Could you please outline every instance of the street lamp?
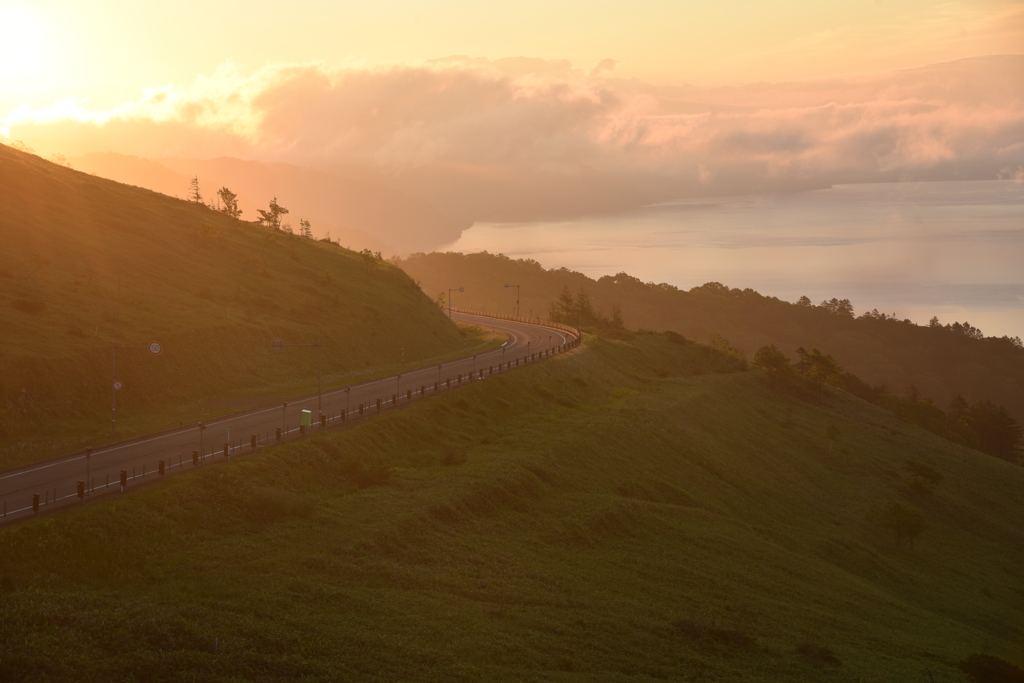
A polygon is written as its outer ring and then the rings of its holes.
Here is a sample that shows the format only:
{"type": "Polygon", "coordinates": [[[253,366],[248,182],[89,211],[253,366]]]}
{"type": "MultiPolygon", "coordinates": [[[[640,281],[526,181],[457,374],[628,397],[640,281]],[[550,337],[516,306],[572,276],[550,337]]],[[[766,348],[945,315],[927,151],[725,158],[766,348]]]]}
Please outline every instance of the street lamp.
{"type": "Polygon", "coordinates": [[[285,346],[300,347],[317,347],[317,365],[318,387],[318,420],[322,411],[322,395],[321,372],[321,343],[319,339],[315,343],[309,344],[289,344],[285,343],[279,338],[275,338],[271,340],[271,348],[275,351],[281,351],[285,346]]]}
{"type": "Polygon", "coordinates": [[[520,295],[520,285],[515,285],[505,284],[504,287],[507,288],[516,288],[517,290],[516,316],[519,317],[520,295]]]}
{"type": "Polygon", "coordinates": [[[448,307],[449,317],[451,320],[451,296],[453,291],[457,291],[461,293],[465,291],[463,287],[459,287],[457,290],[453,289],[448,289],[448,307]]]}

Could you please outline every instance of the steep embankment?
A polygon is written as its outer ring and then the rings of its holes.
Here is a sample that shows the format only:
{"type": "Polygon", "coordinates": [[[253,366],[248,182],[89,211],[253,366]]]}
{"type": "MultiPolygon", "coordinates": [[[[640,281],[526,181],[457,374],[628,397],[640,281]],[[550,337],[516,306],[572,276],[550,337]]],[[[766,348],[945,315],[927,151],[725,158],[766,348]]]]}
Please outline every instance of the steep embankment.
{"type": "Polygon", "coordinates": [[[423,360],[466,348],[459,332],[403,272],[384,263],[368,265],[359,255],[331,244],[297,237],[229,218],[202,206],[74,171],[0,145],[0,244],[0,467],[111,438],[111,344],[144,345],[158,339],[165,351],[155,358],[142,349],[123,349],[117,353],[117,378],[125,386],[118,394],[118,437],[253,405],[242,398],[259,393],[271,398],[316,389],[316,350],[296,347],[275,355],[269,347],[273,336],[291,343],[323,342],[323,372],[328,381],[402,361],[423,360]]]}
{"type": "Polygon", "coordinates": [[[423,680],[933,681],[966,683],[956,663],[977,651],[1020,662],[1024,599],[1018,578],[1023,557],[1021,468],[950,444],[846,395],[829,393],[826,399],[777,392],[757,373],[728,373],[732,361],[704,347],[659,335],[640,335],[628,343],[590,339],[584,349],[384,416],[378,420],[186,475],[124,498],[0,531],[0,676],[7,680],[423,680]],[[930,526],[911,547],[896,548],[890,535],[868,521],[892,501],[920,511],[930,526]],[[903,469],[907,459],[944,477],[930,494],[903,469]]]}
{"type": "Polygon", "coordinates": [[[433,297],[456,282],[467,290],[454,303],[508,314],[514,311],[516,290],[503,289],[503,284],[522,284],[522,313],[544,316],[566,286],[575,298],[581,289],[588,291],[594,309],[608,317],[617,304],[629,329],[673,330],[694,339],[707,340],[713,332],[724,336],[735,346],[752,355],[762,345],[774,343],[794,360],[797,347],[816,348],[834,356],[841,366],[872,384],[886,384],[899,395],[912,385],[944,409],[957,394],[963,394],[971,403],[987,399],[1006,407],[1020,423],[1024,423],[1024,349],[1005,339],[977,339],[951,330],[914,325],[897,320],[837,315],[819,306],[801,306],[747,290],[730,289],[714,283],[685,292],[669,285],[642,282],[625,274],[594,279],[567,269],[544,269],[538,263],[488,254],[433,253],[414,255],[399,265],[433,297]]]}

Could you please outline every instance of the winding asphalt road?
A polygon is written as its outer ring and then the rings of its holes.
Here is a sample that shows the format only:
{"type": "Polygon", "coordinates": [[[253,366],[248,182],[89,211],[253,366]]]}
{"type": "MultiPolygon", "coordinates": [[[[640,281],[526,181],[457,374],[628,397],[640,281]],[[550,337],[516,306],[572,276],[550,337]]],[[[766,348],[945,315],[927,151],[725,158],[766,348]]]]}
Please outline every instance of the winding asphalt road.
{"type": "Polygon", "coordinates": [[[345,387],[329,389],[322,393],[322,412],[318,412],[318,395],[305,396],[278,406],[215,418],[201,423],[94,448],[90,455],[83,451],[0,472],[0,524],[22,521],[58,508],[84,502],[79,495],[79,482],[84,482],[84,500],[120,492],[122,471],[126,478],[126,489],[170,475],[248,454],[281,441],[302,437],[299,420],[303,409],[311,411],[313,424],[304,431],[310,433],[367,419],[382,412],[515,369],[571,348],[576,338],[572,333],[540,325],[461,313],[451,313],[454,319],[504,332],[509,340],[499,349],[345,387]]]}

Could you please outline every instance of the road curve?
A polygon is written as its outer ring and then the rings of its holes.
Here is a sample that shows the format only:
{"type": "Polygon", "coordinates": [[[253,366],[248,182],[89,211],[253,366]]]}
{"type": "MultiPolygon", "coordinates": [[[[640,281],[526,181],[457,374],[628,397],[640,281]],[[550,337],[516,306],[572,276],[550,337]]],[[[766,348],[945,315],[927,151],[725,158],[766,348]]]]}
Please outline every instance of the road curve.
{"type": "Polygon", "coordinates": [[[532,323],[454,312],[450,316],[457,321],[490,327],[509,336],[505,344],[499,349],[353,385],[323,390],[321,422],[318,418],[318,398],[316,394],[289,401],[284,405],[214,418],[201,423],[93,448],[91,454],[81,451],[0,472],[0,525],[27,520],[45,512],[80,503],[78,484],[83,481],[85,500],[120,492],[121,471],[126,472],[126,489],[167,476],[247,454],[278,443],[278,428],[282,441],[301,437],[300,414],[303,409],[311,410],[313,422],[307,433],[356,422],[393,408],[501,374],[574,347],[576,333],[532,323]]]}

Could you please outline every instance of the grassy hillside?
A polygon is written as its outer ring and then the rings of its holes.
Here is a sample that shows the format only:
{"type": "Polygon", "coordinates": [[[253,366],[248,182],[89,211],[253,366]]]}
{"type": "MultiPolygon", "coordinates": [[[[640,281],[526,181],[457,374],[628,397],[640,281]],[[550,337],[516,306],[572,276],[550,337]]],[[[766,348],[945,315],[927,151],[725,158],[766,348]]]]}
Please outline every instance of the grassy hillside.
{"type": "Polygon", "coordinates": [[[945,408],[958,393],[972,402],[987,399],[1006,407],[1019,423],[1024,423],[1024,347],[1006,338],[979,338],[942,328],[933,328],[859,312],[858,318],[834,314],[819,306],[801,306],[747,290],[732,289],[713,283],[684,292],[667,284],[644,283],[626,274],[593,279],[567,269],[544,269],[537,262],[487,254],[434,253],[414,255],[399,264],[434,297],[455,283],[467,289],[454,303],[504,313],[514,312],[516,290],[503,288],[504,283],[521,284],[523,314],[545,315],[567,285],[575,297],[582,288],[588,291],[595,309],[607,317],[619,305],[627,327],[675,331],[701,341],[716,332],[750,355],[765,344],[774,343],[794,360],[797,347],[817,348],[834,356],[844,368],[872,384],[884,384],[900,395],[913,384],[923,395],[945,408]]]}
{"type": "Polygon", "coordinates": [[[71,159],[75,167],[109,178],[175,196],[186,196],[191,178],[197,175],[208,202],[214,201],[216,190],[225,185],[239,195],[239,203],[246,218],[255,219],[257,208],[266,209],[270,198],[275,197],[293,212],[288,218],[296,231],[300,217],[310,220],[316,237],[323,237],[328,232],[344,246],[362,249],[383,250],[385,254],[430,248],[452,242],[469,223],[445,215],[429,203],[412,197],[398,189],[390,188],[355,177],[346,177],[288,164],[272,164],[228,158],[210,160],[170,158],[151,160],[108,152],[88,154],[71,159]]]}
{"type": "Polygon", "coordinates": [[[731,360],[699,345],[650,334],[619,342],[591,338],[580,351],[398,411],[346,431],[328,433],[164,482],[132,495],[0,531],[0,678],[7,680],[227,680],[873,681],[967,682],[956,663],[978,651],[1021,663],[1024,615],[1021,469],[938,439],[848,395],[830,393],[824,399],[778,392],[759,373],[729,373],[731,360]],[[893,500],[921,511],[930,526],[910,549],[867,521],[893,500]],[[930,495],[911,483],[902,466],[908,459],[944,477],[930,495]]]}
{"type": "Polygon", "coordinates": [[[0,467],[110,438],[111,342],[136,346],[159,340],[165,351],[155,358],[142,349],[119,350],[117,378],[126,386],[118,395],[118,437],[246,407],[254,393],[271,400],[316,387],[315,350],[297,348],[274,354],[269,339],[278,336],[291,343],[322,341],[324,377],[335,382],[402,361],[419,361],[465,350],[464,337],[403,272],[385,263],[368,266],[358,255],[332,244],[296,237],[224,216],[205,207],[74,171],[0,145],[0,187],[4,192],[0,218],[0,442],[0,467]]]}

